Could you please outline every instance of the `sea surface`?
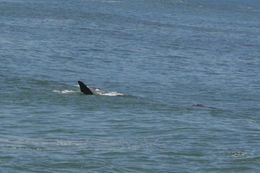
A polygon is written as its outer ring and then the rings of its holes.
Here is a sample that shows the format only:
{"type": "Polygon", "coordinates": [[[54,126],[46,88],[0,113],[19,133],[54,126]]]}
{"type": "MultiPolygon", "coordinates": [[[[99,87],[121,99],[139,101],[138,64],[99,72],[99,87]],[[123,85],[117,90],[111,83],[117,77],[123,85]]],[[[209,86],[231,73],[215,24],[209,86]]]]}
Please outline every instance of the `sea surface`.
{"type": "Polygon", "coordinates": [[[118,173],[131,172],[135,173],[216,172],[260,172],[260,0],[255,0],[0,0],[0,173],[82,173],[86,172],[105,173],[118,173]],[[81,93],[77,84],[78,79],[84,82],[89,86],[99,88],[104,92],[99,95],[85,95],[81,93]]]}

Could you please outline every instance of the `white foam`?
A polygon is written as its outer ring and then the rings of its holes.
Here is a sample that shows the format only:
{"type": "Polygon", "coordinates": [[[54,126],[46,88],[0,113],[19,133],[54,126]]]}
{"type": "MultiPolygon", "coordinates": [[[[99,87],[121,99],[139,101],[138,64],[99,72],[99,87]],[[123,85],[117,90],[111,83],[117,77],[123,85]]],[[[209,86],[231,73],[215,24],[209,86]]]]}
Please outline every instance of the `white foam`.
{"type": "Polygon", "coordinates": [[[68,94],[77,93],[80,91],[70,90],[53,90],[52,92],[53,92],[64,94],[68,94]]]}
{"type": "Polygon", "coordinates": [[[101,93],[97,93],[100,95],[109,96],[123,96],[124,94],[123,93],[113,92],[105,92],[101,93]]]}

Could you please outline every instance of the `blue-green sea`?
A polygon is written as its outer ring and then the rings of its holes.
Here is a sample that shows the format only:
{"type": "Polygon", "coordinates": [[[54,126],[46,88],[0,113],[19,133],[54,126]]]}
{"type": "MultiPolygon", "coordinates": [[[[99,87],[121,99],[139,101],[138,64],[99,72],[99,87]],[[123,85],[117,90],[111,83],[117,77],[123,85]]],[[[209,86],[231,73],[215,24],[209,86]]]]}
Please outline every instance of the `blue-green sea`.
{"type": "Polygon", "coordinates": [[[7,173],[135,173],[195,173],[199,172],[208,173],[243,172],[256,173],[260,171],[260,0],[254,0],[0,0],[0,173],[7,173]],[[105,93],[97,95],[83,95],[77,84],[78,79],[92,87],[100,88],[105,93]]]}

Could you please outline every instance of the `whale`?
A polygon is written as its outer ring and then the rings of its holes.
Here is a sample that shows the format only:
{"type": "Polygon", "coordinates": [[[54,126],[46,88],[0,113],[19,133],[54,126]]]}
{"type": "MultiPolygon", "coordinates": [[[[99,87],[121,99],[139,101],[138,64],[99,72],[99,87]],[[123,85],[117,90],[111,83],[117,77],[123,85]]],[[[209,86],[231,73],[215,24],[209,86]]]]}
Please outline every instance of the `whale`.
{"type": "Polygon", "coordinates": [[[78,82],[80,89],[81,92],[86,95],[96,95],[98,91],[99,92],[102,91],[98,88],[93,88],[88,86],[81,81],[78,81],[78,82]]]}
{"type": "Polygon", "coordinates": [[[86,84],[81,81],[78,81],[78,84],[80,88],[81,93],[85,94],[86,95],[95,95],[110,96],[126,96],[125,94],[114,91],[110,92],[106,92],[102,90],[99,88],[95,88],[87,86],[86,84]]]}

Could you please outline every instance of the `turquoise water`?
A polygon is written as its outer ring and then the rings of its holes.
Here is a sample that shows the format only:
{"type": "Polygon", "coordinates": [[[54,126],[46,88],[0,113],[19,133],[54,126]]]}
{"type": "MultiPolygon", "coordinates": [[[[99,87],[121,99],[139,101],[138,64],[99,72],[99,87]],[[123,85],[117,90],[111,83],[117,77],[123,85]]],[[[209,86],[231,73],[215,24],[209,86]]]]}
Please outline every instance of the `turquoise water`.
{"type": "Polygon", "coordinates": [[[192,172],[260,172],[260,167],[260,19],[260,2],[256,0],[243,1],[239,0],[134,0],[130,1],[122,0],[0,0],[0,155],[0,172],[64,172],[68,173],[97,172],[145,172],[149,173],[192,172]],[[101,88],[107,94],[90,96],[81,94],[77,85],[78,79],[93,87],[101,88]],[[191,106],[203,103],[204,107],[191,106]]]}

